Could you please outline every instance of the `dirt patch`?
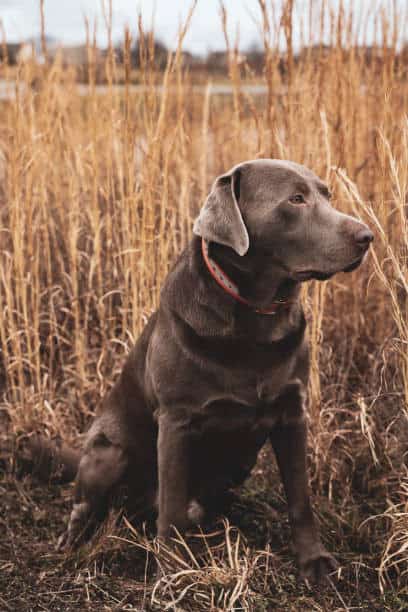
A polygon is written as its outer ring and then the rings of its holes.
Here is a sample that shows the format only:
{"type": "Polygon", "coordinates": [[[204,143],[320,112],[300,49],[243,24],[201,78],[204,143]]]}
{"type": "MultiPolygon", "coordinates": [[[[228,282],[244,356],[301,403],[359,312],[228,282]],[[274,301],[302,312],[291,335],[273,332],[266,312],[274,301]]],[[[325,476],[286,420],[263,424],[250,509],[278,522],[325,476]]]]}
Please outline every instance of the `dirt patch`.
{"type": "MultiPolygon", "coordinates": [[[[152,540],[152,530],[145,536],[136,534],[126,523],[123,516],[112,514],[100,535],[88,546],[69,556],[55,552],[56,540],[63,530],[70,510],[71,486],[45,485],[30,477],[16,478],[13,463],[8,459],[2,461],[0,477],[0,512],[3,537],[0,542],[0,610],[164,610],[210,610],[234,609],[239,610],[405,610],[408,604],[408,592],[395,593],[391,587],[383,599],[380,594],[376,569],[379,559],[351,528],[348,538],[340,538],[335,529],[335,508],[319,514],[327,546],[336,553],[343,566],[339,581],[323,589],[310,589],[298,583],[297,570],[288,545],[289,535],[284,498],[270,451],[265,450],[251,478],[237,494],[229,516],[228,532],[213,546],[210,559],[207,551],[196,555],[199,567],[188,570],[174,566],[171,580],[157,584],[153,558],[142,547],[152,540]],[[226,607],[237,584],[242,585],[242,592],[233,608],[226,607]],[[232,550],[238,562],[227,559],[232,550]]],[[[209,528],[209,533],[221,528],[219,524],[209,528]]]]}

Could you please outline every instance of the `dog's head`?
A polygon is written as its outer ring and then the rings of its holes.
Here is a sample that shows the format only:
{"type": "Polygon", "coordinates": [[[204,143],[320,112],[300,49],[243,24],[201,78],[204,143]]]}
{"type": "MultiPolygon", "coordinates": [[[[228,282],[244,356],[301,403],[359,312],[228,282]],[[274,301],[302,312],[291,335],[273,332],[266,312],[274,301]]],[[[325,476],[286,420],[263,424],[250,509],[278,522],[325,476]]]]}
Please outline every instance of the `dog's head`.
{"type": "Polygon", "coordinates": [[[268,159],[260,159],[241,163],[217,178],[193,228],[194,233],[209,241],[229,247],[242,257],[251,252],[269,256],[286,271],[289,278],[298,281],[313,279],[324,280],[341,271],[352,271],[360,265],[373,238],[373,234],[365,224],[355,218],[337,211],[330,203],[330,194],[326,185],[309,169],[293,162],[268,159]]]}

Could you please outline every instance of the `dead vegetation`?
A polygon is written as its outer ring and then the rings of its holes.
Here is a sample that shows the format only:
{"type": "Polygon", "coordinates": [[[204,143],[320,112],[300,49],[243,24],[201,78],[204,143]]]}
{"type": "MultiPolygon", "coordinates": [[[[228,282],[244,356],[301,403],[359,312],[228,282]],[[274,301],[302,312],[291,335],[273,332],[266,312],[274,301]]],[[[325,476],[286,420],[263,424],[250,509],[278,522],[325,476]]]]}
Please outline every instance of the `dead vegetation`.
{"type": "MultiPolygon", "coordinates": [[[[205,88],[195,88],[180,59],[183,32],[178,50],[169,58],[165,72],[156,71],[150,38],[142,36],[141,59],[142,88],[135,93],[128,82],[121,90],[115,89],[115,56],[108,52],[106,64],[107,89],[98,93],[89,61],[89,92],[81,96],[71,72],[57,64],[41,66],[26,62],[11,73],[7,65],[1,66],[1,78],[12,80],[14,100],[0,102],[0,321],[2,408],[9,439],[34,428],[71,439],[84,428],[121,367],[125,355],[158,302],[161,281],[189,237],[193,219],[215,175],[245,159],[260,157],[288,158],[307,165],[330,182],[336,207],[361,216],[377,234],[373,252],[363,267],[349,277],[340,275],[328,283],[311,284],[304,293],[312,350],[312,376],[310,388],[310,474],[315,501],[329,549],[337,551],[346,569],[327,595],[314,594],[296,585],[294,565],[289,552],[282,494],[267,453],[257,473],[241,494],[215,551],[208,547],[200,559],[167,559],[166,574],[158,583],[144,580],[144,561],[140,573],[129,571],[128,550],[142,547],[162,559],[153,541],[122,522],[112,531],[122,540],[102,539],[101,547],[67,560],[48,550],[61,529],[61,492],[41,494],[26,481],[19,485],[6,468],[1,484],[8,544],[1,556],[1,570],[6,579],[0,607],[16,609],[9,585],[20,585],[18,576],[30,571],[45,572],[48,591],[58,589],[54,581],[78,590],[76,571],[94,575],[74,601],[58,594],[60,609],[74,609],[79,601],[106,609],[125,609],[125,603],[146,609],[213,610],[292,610],[405,609],[408,595],[408,343],[407,206],[408,173],[407,70],[397,51],[405,21],[380,11],[375,19],[376,41],[371,53],[376,60],[368,63],[355,36],[357,17],[351,12],[331,10],[330,2],[310,3],[313,50],[293,61],[294,29],[302,30],[289,1],[278,16],[261,0],[257,2],[264,46],[264,71],[261,79],[243,65],[233,41],[228,40],[231,95],[214,95],[210,80],[205,88]],[[275,47],[280,36],[286,39],[285,71],[275,47]],[[27,544],[23,507],[28,512],[31,544],[27,544]],[[29,546],[32,554],[20,559],[19,545],[29,546]],[[247,87],[254,84],[265,86],[259,95],[247,87]],[[324,32],[329,33],[330,46],[323,45],[324,32]],[[107,588],[102,577],[108,572],[111,580],[107,588]],[[113,600],[101,593],[106,587],[113,600]]],[[[51,595],[35,608],[35,593],[41,591],[41,579],[26,590],[26,609],[55,609],[51,595]]],[[[124,57],[131,47],[127,33],[124,57]]]]}

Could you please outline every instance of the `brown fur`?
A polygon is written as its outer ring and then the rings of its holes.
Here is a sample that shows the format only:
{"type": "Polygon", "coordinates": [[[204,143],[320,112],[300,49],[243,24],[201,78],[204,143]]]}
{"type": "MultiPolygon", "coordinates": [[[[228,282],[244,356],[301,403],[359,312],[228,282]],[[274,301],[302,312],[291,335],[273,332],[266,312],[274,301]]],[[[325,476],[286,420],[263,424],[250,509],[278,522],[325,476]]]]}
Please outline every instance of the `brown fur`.
{"type": "Polygon", "coordinates": [[[77,472],[74,507],[63,543],[70,546],[78,543],[81,531],[92,516],[101,518],[107,508],[110,494],[124,481],[146,508],[158,499],[158,535],[167,539],[173,526],[182,531],[193,517],[199,522],[229,488],[243,482],[251,472],[260,449],[269,439],[274,447],[286,492],[294,546],[303,577],[318,580],[335,568],[335,562],[321,544],[310,505],[306,469],[305,395],[308,377],[308,347],[305,338],[305,320],[299,298],[300,283],[311,278],[325,279],[336,273],[358,267],[373,237],[364,224],[331,208],[326,187],[310,170],[288,161],[258,160],[243,163],[218,178],[194,226],[195,235],[164,282],[159,309],[153,314],[129,356],[118,381],[103,402],[101,410],[88,432],[77,472]],[[201,251],[201,236],[210,241],[211,255],[239,287],[241,294],[262,308],[279,298],[291,299],[291,305],[273,316],[261,315],[234,300],[217,285],[204,264],[201,251]]]}

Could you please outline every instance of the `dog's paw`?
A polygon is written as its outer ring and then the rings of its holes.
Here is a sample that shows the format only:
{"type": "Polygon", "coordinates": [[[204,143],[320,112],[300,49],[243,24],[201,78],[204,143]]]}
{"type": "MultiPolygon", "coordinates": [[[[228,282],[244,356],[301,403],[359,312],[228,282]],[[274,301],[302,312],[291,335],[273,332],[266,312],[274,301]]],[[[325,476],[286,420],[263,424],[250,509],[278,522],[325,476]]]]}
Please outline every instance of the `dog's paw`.
{"type": "Polygon", "coordinates": [[[67,550],[68,546],[68,531],[66,530],[58,539],[55,549],[58,552],[63,552],[67,550]]]}
{"type": "Polygon", "coordinates": [[[325,582],[328,576],[338,569],[339,565],[335,558],[323,549],[319,554],[309,558],[303,559],[299,564],[301,578],[305,581],[312,584],[321,584],[325,582]]]}
{"type": "Polygon", "coordinates": [[[74,552],[75,550],[79,548],[82,542],[81,535],[68,528],[67,528],[61,536],[59,537],[55,548],[57,552],[64,553],[74,552]]]}
{"type": "Polygon", "coordinates": [[[197,526],[204,522],[205,516],[205,511],[203,507],[197,500],[194,499],[190,501],[188,506],[187,513],[188,518],[189,522],[192,526],[197,526]]]}

